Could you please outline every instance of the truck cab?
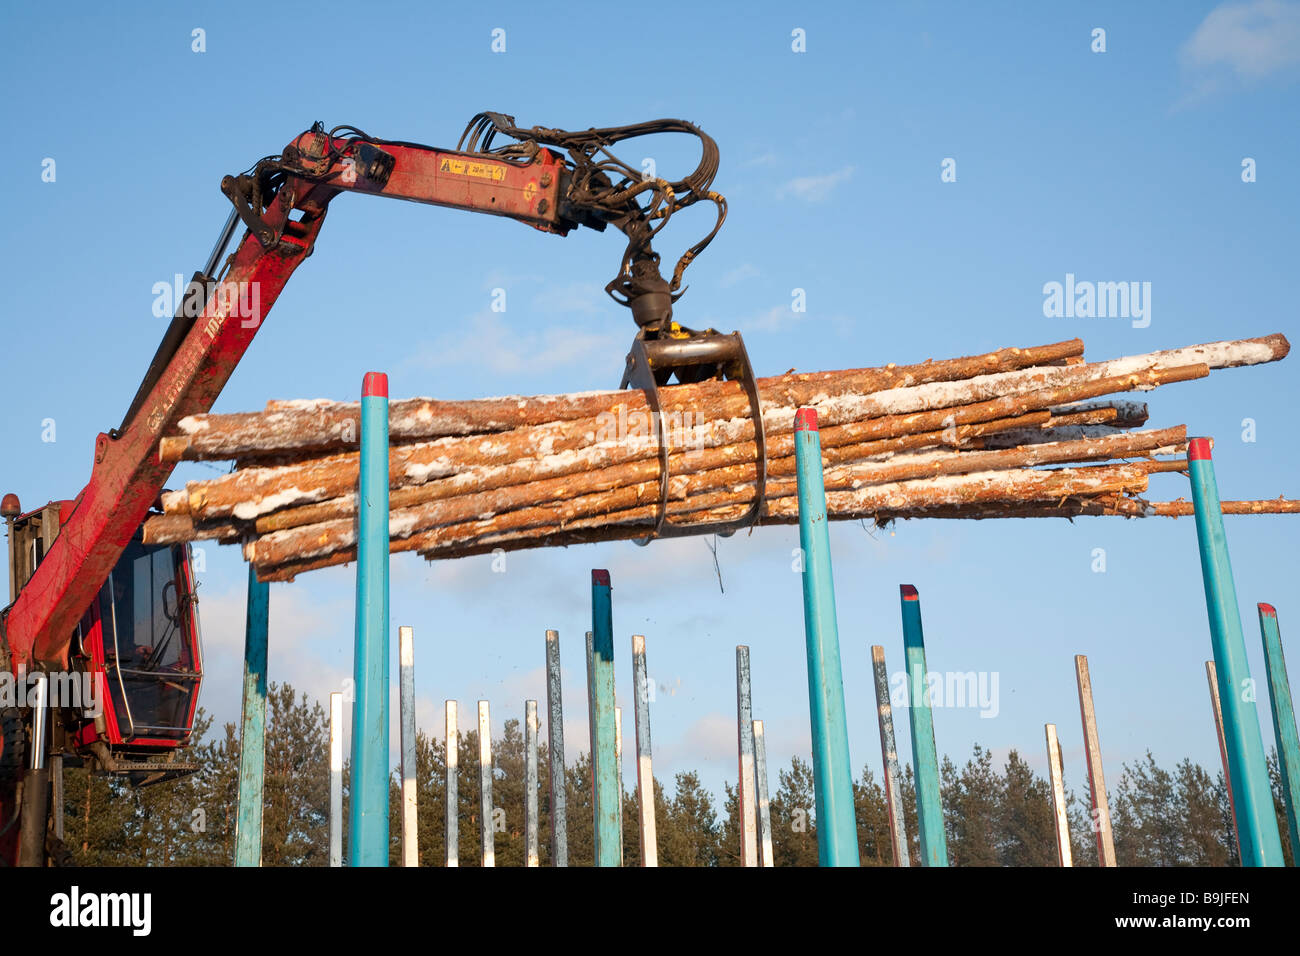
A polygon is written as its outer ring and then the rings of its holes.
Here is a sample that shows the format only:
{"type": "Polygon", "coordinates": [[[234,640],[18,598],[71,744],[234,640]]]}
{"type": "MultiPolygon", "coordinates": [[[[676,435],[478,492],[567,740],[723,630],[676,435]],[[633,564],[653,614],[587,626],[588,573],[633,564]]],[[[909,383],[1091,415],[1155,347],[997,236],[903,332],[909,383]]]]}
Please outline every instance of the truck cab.
{"type": "MultiPolygon", "coordinates": [[[[138,528],[92,603],[82,615],[70,645],[68,674],[50,675],[50,755],[62,755],[70,765],[82,764],[98,772],[126,775],[135,786],[151,784],[192,772],[197,767],[179,762],[178,755],[192,733],[202,678],[202,657],[192,556],[188,545],[146,545],[138,528]]],[[[31,577],[76,502],[55,502],[24,514],[6,497],[11,602],[31,577]]]]}

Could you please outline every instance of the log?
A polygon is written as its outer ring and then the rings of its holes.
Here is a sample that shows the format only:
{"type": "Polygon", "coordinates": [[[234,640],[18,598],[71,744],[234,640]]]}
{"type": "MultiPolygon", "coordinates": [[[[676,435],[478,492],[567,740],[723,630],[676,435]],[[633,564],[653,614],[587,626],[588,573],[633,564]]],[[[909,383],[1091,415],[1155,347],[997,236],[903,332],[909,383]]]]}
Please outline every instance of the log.
{"type": "MultiPolygon", "coordinates": [[[[657,459],[658,450],[648,430],[643,441],[598,441],[599,432],[563,433],[560,423],[498,435],[445,439],[390,449],[390,484],[392,488],[448,477],[455,494],[476,488],[502,487],[536,477],[563,477],[631,461],[657,459]]],[[[832,409],[821,432],[823,448],[898,437],[1009,418],[1073,401],[1205,377],[1210,373],[1206,364],[1177,368],[1150,368],[1113,377],[1086,376],[1083,381],[954,407],[854,421],[847,407],[832,409]]],[[[231,516],[247,521],[287,506],[323,501],[350,493],[356,485],[356,453],[315,458],[304,465],[245,469],[209,481],[190,483],[188,510],[200,520],[231,516]]],[[[683,444],[704,448],[749,444],[734,451],[737,461],[753,461],[753,422],[746,419],[728,419],[691,432],[683,444]]],[[[772,442],[793,432],[793,407],[764,411],[764,425],[772,442]]],[[[1094,367],[1080,366],[1058,370],[1075,374],[1094,367]]]]}
{"type": "MultiPolygon", "coordinates": [[[[946,476],[853,488],[852,472],[826,474],[828,513],[833,519],[853,519],[870,516],[874,511],[907,507],[922,510],[931,507],[995,502],[1052,501],[1073,496],[1119,492],[1136,493],[1147,489],[1147,475],[1139,465],[1114,465],[1079,469],[1036,470],[1024,469],[946,476]]],[[[457,556],[457,549],[504,532],[527,531],[530,538],[559,529],[600,528],[608,533],[607,541],[643,536],[659,515],[657,482],[547,505],[523,508],[490,517],[440,526],[413,533],[403,526],[404,516],[393,517],[396,532],[389,545],[393,553],[413,550],[439,557],[457,556]]],[[[321,526],[314,541],[303,541],[301,529],[264,536],[245,545],[245,557],[261,569],[302,559],[332,557],[331,563],[347,563],[355,552],[355,531],[351,522],[332,522],[328,528],[321,526]],[[281,547],[290,534],[295,535],[293,547],[281,547]]],[[[753,495],[753,484],[673,498],[667,508],[671,521],[682,515],[709,515],[718,509],[742,515],[753,495]]],[[[770,482],[761,523],[771,517],[797,516],[796,484],[792,479],[770,482]]]]}
{"type": "MultiPolygon", "coordinates": [[[[1276,499],[1254,500],[1226,500],[1220,502],[1222,513],[1226,515],[1267,514],[1300,514],[1300,500],[1280,497],[1276,499]]],[[[1191,502],[1180,499],[1175,501],[1151,503],[1152,515],[1174,517],[1190,516],[1194,514],[1193,506],[1191,502]]]]}
{"type": "MultiPolygon", "coordinates": [[[[860,458],[877,457],[950,443],[959,447],[975,437],[1006,428],[1048,423],[1051,413],[1041,411],[1013,418],[869,442],[823,446],[823,461],[828,465],[860,458]]],[[[394,489],[390,495],[390,508],[396,510],[465,496],[467,488],[476,487],[483,491],[508,490],[541,483],[528,480],[538,473],[534,462],[526,459],[506,475],[474,472],[458,477],[394,489]]],[[[587,491],[608,490],[622,485],[657,479],[659,472],[658,459],[646,459],[584,472],[580,486],[567,476],[551,479],[545,487],[548,495],[561,498],[576,495],[580,487],[587,491]]],[[[350,516],[355,513],[355,496],[345,495],[316,504],[281,509],[256,519],[255,530],[260,534],[350,516]]],[[[716,469],[747,458],[752,461],[752,443],[748,456],[738,444],[691,453],[677,451],[670,455],[670,472],[716,469]]],[[[777,462],[793,455],[793,435],[776,436],[769,443],[769,469],[774,473],[791,473],[793,459],[783,465],[777,462]]]]}
{"type": "MultiPolygon", "coordinates": [[[[913,365],[761,378],[758,383],[763,406],[818,405],[824,419],[840,397],[858,406],[858,416],[897,414],[981,401],[1016,390],[1034,390],[1097,378],[1115,377],[1152,368],[1206,364],[1212,368],[1230,368],[1279,360],[1290,351],[1286,338],[1279,334],[1261,338],[1205,344],[1080,365],[1042,365],[1053,358],[1083,354],[1080,340],[1027,349],[1005,349],[983,355],[913,365]]],[[[305,453],[354,447],[359,433],[357,404],[315,401],[277,404],[271,412],[190,416],[176,423],[180,434],[164,439],[159,451],[161,460],[250,458],[264,454],[305,453]]],[[[390,440],[395,442],[513,430],[548,423],[647,410],[643,394],[627,391],[448,402],[420,398],[390,405],[390,440]]],[[[661,389],[665,413],[711,406],[721,418],[747,415],[748,401],[739,382],[708,382],[661,389]]]]}
{"type": "MultiPolygon", "coordinates": [[[[798,405],[818,409],[829,518],[837,520],[871,519],[1118,516],[1139,517],[1177,513],[1177,502],[1158,508],[1141,499],[1151,474],[1186,470],[1184,426],[1135,432],[1149,418],[1146,404],[1107,396],[1205,377],[1210,370],[1276,360],[1290,350],[1286,338],[1278,335],[1085,363],[1078,341],[915,365],[779,376],[761,380],[766,482],[760,523],[788,523],[797,516],[793,421],[798,405]]],[[[645,537],[663,517],[659,437],[638,391],[447,402],[419,399],[393,403],[393,430],[408,437],[389,447],[391,548],[435,558],[458,557],[486,550],[645,537]]],[[[273,402],[255,416],[193,416],[164,455],[236,457],[236,471],[162,495],[163,515],[150,517],[143,532],[149,544],[209,539],[243,542],[244,552],[264,580],[291,579],[296,573],[353,559],[357,452],[347,446],[357,407],[343,402],[273,402]]],[[[743,516],[760,490],[755,425],[747,399],[738,383],[709,382],[660,389],[668,438],[667,518],[687,530],[743,516]]]]}
{"type": "MultiPolygon", "coordinates": [[[[356,446],[359,434],[359,404],[319,400],[268,403],[267,412],[190,416],[177,423],[180,434],[164,439],[159,452],[162,461],[239,458],[286,451],[317,452],[356,446]]],[[[554,422],[593,418],[603,413],[649,411],[642,393],[635,391],[610,391],[529,397],[516,396],[455,402],[421,398],[390,403],[390,441],[397,442],[515,430],[554,422]]],[[[1082,340],[1077,339],[1025,349],[1007,348],[984,354],[903,366],[892,365],[835,372],[789,374],[757,380],[762,400],[779,404],[807,404],[845,391],[866,392],[968,378],[984,373],[1025,368],[1084,353],[1082,340]]],[[[731,414],[746,415],[749,403],[739,382],[710,382],[664,388],[664,409],[713,404],[729,399],[731,414]]]]}
{"type": "MultiPolygon", "coordinates": [[[[577,484],[567,479],[550,479],[403,508],[391,503],[390,536],[399,539],[438,526],[501,515],[521,509],[572,500],[573,509],[564,511],[560,521],[574,520],[587,512],[607,512],[659,499],[657,461],[608,469],[600,476],[584,476],[583,495],[577,496],[577,484]]],[[[1185,426],[1175,428],[1080,441],[987,452],[946,452],[906,456],[884,463],[837,464],[823,456],[826,489],[854,488],[931,477],[1070,462],[1099,460],[1181,450],[1185,443],[1185,426]]],[[[355,542],[353,520],[344,518],[267,533],[245,547],[245,557],[258,565],[283,563],[295,556],[311,557],[355,542]]],[[[756,466],[751,463],[696,471],[670,481],[670,499],[677,500],[719,489],[755,488],[756,466]]],[[[769,461],[767,499],[794,494],[795,461],[792,440],[788,456],[769,461]]],[[[849,451],[857,446],[845,446],[843,460],[855,462],[863,456],[849,451]]]]}

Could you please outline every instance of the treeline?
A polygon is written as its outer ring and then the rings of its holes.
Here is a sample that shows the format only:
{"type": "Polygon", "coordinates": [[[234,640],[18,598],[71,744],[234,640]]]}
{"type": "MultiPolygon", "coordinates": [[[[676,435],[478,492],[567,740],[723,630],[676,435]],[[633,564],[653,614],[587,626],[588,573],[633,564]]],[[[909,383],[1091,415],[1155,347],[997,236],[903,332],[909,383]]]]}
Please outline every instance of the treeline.
{"type": "MultiPolygon", "coordinates": [[[[239,739],[234,723],[213,734],[210,719],[202,715],[186,759],[200,765],[200,772],[170,783],[134,790],[117,777],[92,777],[79,768],[65,771],[65,844],[79,865],[224,866],[233,861],[239,766],[239,739]]],[[[1149,754],[1125,768],[1109,798],[1118,860],[1122,866],[1237,865],[1231,814],[1221,771],[1214,777],[1187,758],[1167,771],[1149,754]]],[[[958,866],[1056,866],[1050,787],[1014,749],[998,769],[989,751],[978,745],[961,768],[945,758],[940,771],[950,865],[958,866]]],[[[264,866],[328,866],[328,717],[323,707],[285,685],[272,685],[268,699],[263,825],[264,866]]],[[[657,778],[654,784],[659,863],[663,866],[739,866],[737,790],[727,783],[720,806],[692,770],[675,774],[670,794],[657,778]]],[[[796,756],[788,768],[778,770],[770,802],[775,862],[777,866],[816,866],[817,848],[812,766],[796,756]]],[[[519,720],[508,720],[501,738],[493,740],[494,857],[498,866],[521,866],[524,861],[524,742],[519,720]]],[[[417,735],[417,775],[420,864],[440,867],[445,859],[445,758],[443,740],[417,735]]],[[[862,865],[891,865],[892,855],[883,787],[866,767],[853,785],[862,865]]],[[[461,734],[458,764],[459,866],[479,866],[479,780],[477,732],[461,734]]],[[[592,865],[593,836],[589,754],[582,753],[566,767],[569,862],[574,866],[592,865]]],[[[1075,865],[1097,865],[1085,781],[1068,799],[1075,865]]],[[[634,786],[623,798],[624,863],[639,866],[638,801],[634,786]]],[[[548,756],[544,741],[539,753],[541,865],[550,862],[548,756]]],[[[919,865],[914,776],[907,765],[901,785],[912,863],[919,865]]],[[[391,863],[399,864],[399,791],[396,773],[390,785],[391,863]]],[[[1287,862],[1291,861],[1275,755],[1269,763],[1287,862]]]]}

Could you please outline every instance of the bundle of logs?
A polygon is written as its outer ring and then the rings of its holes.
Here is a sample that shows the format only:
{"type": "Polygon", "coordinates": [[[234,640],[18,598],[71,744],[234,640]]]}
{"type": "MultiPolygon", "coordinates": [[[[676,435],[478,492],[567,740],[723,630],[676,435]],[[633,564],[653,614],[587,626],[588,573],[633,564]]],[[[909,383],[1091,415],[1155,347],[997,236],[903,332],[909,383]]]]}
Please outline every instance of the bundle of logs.
{"type": "MultiPolygon", "coordinates": [[[[766,446],[766,483],[759,524],[797,523],[793,420],[797,407],[813,406],[819,417],[828,513],[834,519],[961,518],[1190,515],[1188,500],[1152,502],[1142,497],[1152,472],[1186,471],[1187,427],[1146,429],[1147,405],[1108,396],[1206,377],[1211,370],[1273,362],[1290,351],[1284,335],[1215,343],[1088,363],[1079,340],[918,364],[775,376],[757,381],[766,446]]],[[[634,390],[457,401],[413,399],[390,403],[390,550],[415,551],[431,559],[544,546],[647,537],[661,519],[660,436],[670,448],[666,520],[681,526],[738,519],[751,508],[758,491],[755,430],[748,397],[737,381],[662,386],[660,420],[652,420],[644,392],[634,390]]],[[[163,495],[163,512],[145,523],[145,541],[163,543],[208,539],[240,543],[262,580],[290,580],[298,573],[355,559],[359,404],[318,400],[269,403],[261,413],[211,414],[183,418],[159,447],[162,460],[234,461],[231,472],[163,495]]],[[[1224,513],[1300,512],[1300,501],[1224,501],[1224,513]]]]}

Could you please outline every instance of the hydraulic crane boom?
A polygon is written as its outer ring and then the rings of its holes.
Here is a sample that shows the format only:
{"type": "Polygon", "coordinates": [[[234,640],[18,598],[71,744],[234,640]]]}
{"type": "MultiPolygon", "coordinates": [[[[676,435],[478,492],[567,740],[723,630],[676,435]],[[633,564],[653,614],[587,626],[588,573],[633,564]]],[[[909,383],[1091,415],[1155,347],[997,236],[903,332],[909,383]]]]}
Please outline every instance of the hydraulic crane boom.
{"type": "MultiPolygon", "coordinates": [[[[174,758],[192,728],[201,673],[193,579],[184,549],[145,548],[138,530],[175,466],[159,460],[159,443],[182,417],[209,411],[290,277],[312,252],[331,199],[343,192],[358,192],[503,216],[561,236],[580,225],[601,230],[612,224],[628,238],[621,262],[605,291],[631,312],[638,329],[621,386],[643,388],[657,411],[657,388],[675,374],[682,382],[722,376],[744,382],[754,411],[759,462],[766,461],[754,378],[739,335],[686,329],[671,318],[684,271],[725,220],[726,201],[711,189],[719,157],[714,141],[691,123],[674,119],[579,132],[517,127],[508,115],[482,112],[471,120],[454,151],[371,137],[350,126],[326,131],[319,123],[241,175],[224,177],[221,188],[234,207],[203,270],[196,273],[118,429],[97,435],[91,478],[76,498],[23,515],[15,496],[6,496],[0,510],[9,525],[12,602],[0,615],[0,671],[74,671],[84,674],[108,697],[107,712],[92,718],[63,704],[0,706],[0,861],[35,864],[64,851],[47,831],[49,780],[45,754],[92,760],[95,767],[145,783],[187,772],[174,758]],[[608,148],[629,137],[674,132],[698,136],[703,150],[697,170],[678,181],[649,177],[615,157],[608,148]],[[651,243],[675,212],[701,200],[714,204],[717,220],[710,231],[680,257],[669,280],[662,277],[651,243]],[[240,223],[246,230],[228,256],[240,223]],[[498,134],[511,141],[494,148],[498,134]]],[[[665,501],[668,450],[659,421],[665,501]]],[[[656,535],[675,531],[662,521],[656,535]]]]}
{"type": "Polygon", "coordinates": [[[203,274],[198,274],[119,430],[97,436],[91,480],[75,500],[53,545],[4,618],[4,629],[13,667],[35,661],[51,665],[66,663],[68,641],[79,618],[161,491],[174,465],[158,461],[159,441],[177,419],[209,410],[289,278],[312,251],[330,202],[340,192],[359,192],[504,216],[562,236],[579,224],[601,229],[612,223],[630,239],[618,275],[606,288],[651,337],[660,334],[696,344],[689,366],[697,378],[735,372],[736,355],[727,336],[694,332],[673,324],[671,307],[684,269],[716,233],[725,215],[725,199],[708,189],[716,164],[716,147],[702,131],[680,120],[580,133],[514,127],[510,116],[479,114],[461,139],[477,149],[451,150],[370,138],[349,126],[327,133],[319,124],[294,139],[279,156],[260,161],[249,173],[223,179],[222,189],[236,207],[203,274]],[[684,131],[699,136],[706,147],[700,171],[683,181],[645,180],[618,160],[594,162],[590,156],[619,139],[660,131],[684,131]],[[661,277],[650,242],[675,211],[702,198],[718,205],[718,225],[681,258],[671,283],[661,277]],[[248,228],[218,279],[213,275],[235,228],[235,215],[248,228]],[[497,131],[521,140],[501,150],[488,149],[497,131]],[[567,147],[576,160],[567,162],[546,146],[567,147]]]}

